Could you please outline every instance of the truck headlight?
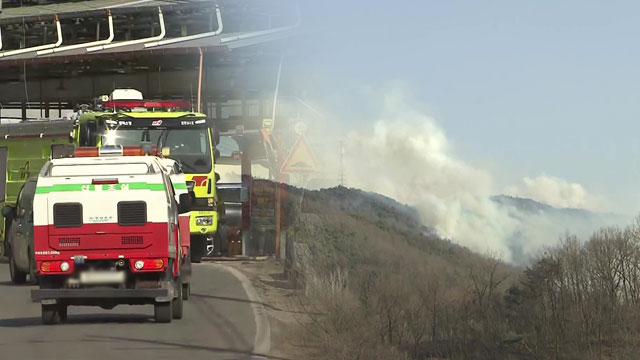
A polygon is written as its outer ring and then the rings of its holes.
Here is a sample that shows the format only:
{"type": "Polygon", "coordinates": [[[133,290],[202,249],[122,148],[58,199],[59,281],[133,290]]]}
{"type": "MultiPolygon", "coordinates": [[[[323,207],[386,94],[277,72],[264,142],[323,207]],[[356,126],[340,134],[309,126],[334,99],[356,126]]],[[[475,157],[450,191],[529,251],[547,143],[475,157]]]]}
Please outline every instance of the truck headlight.
{"type": "Polygon", "coordinates": [[[199,216],[197,217],[196,218],[196,225],[199,226],[208,226],[212,225],[213,219],[212,221],[212,216],[199,216]]]}

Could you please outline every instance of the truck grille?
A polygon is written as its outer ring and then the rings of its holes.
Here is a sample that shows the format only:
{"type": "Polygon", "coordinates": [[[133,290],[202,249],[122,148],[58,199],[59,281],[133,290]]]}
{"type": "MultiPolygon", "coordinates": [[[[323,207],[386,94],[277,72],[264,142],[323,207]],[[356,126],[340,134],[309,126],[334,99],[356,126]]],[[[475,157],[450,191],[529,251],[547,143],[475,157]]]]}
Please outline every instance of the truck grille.
{"type": "Polygon", "coordinates": [[[58,243],[60,248],[61,247],[75,247],[80,246],[80,238],[59,238],[58,243]]]}
{"type": "Polygon", "coordinates": [[[143,244],[143,236],[137,235],[131,235],[129,236],[122,236],[122,245],[138,245],[143,244]]]}
{"type": "Polygon", "coordinates": [[[146,203],[142,201],[124,201],[118,203],[118,221],[120,225],[128,226],[135,225],[145,225],[147,221],[147,214],[146,203]]]}
{"type": "Polygon", "coordinates": [[[53,209],[54,215],[54,223],[55,227],[78,227],[82,226],[83,222],[83,212],[82,205],[78,203],[58,203],[54,205],[53,209]]]}

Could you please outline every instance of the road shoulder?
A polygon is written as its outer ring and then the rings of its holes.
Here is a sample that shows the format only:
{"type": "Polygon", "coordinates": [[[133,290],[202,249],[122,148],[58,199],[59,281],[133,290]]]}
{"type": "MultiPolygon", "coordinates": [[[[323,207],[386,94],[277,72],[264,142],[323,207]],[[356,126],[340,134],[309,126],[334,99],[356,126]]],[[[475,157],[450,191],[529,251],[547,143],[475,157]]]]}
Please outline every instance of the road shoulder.
{"type": "Polygon", "coordinates": [[[301,349],[291,340],[296,338],[294,334],[297,330],[301,315],[296,304],[296,293],[284,276],[284,266],[282,262],[269,258],[262,260],[213,262],[218,266],[226,267],[229,271],[238,272],[247,279],[259,298],[262,308],[258,311],[264,311],[268,320],[271,335],[270,348],[268,353],[269,357],[276,359],[299,359],[302,355],[301,349]]]}

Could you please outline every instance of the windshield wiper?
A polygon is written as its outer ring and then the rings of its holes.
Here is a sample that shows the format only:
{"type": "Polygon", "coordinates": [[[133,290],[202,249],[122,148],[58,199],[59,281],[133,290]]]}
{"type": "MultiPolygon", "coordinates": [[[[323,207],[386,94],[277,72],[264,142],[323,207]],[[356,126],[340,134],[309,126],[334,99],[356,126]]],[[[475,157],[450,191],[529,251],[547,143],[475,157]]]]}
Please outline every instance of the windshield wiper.
{"type": "Polygon", "coordinates": [[[144,129],[141,135],[141,142],[150,142],[150,136],[149,129],[144,129]]]}
{"type": "Polygon", "coordinates": [[[194,172],[198,172],[198,169],[191,165],[185,162],[179,161],[181,160],[177,160],[183,168],[186,168],[188,170],[192,170],[194,172]]]}

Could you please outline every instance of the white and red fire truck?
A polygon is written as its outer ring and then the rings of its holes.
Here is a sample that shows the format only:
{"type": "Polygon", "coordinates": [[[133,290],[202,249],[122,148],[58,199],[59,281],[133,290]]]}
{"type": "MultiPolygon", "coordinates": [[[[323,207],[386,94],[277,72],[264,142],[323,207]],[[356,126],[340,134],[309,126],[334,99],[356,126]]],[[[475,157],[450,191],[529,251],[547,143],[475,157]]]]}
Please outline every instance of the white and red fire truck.
{"type": "Polygon", "coordinates": [[[183,299],[188,298],[189,286],[185,286],[190,270],[190,264],[185,264],[188,252],[188,223],[191,198],[179,169],[172,161],[147,154],[139,147],[106,146],[101,148],[78,148],[74,157],[49,161],[39,174],[34,201],[34,250],[40,288],[31,292],[32,300],[41,303],[43,323],[50,324],[66,319],[67,307],[71,305],[94,305],[109,309],[120,304],[142,305],[153,304],[156,322],[169,322],[182,317],[183,299]]]}

